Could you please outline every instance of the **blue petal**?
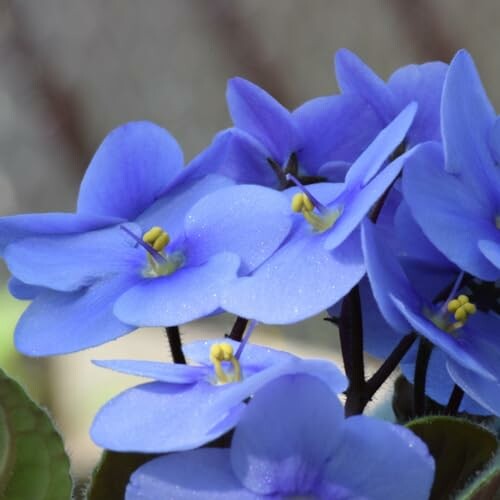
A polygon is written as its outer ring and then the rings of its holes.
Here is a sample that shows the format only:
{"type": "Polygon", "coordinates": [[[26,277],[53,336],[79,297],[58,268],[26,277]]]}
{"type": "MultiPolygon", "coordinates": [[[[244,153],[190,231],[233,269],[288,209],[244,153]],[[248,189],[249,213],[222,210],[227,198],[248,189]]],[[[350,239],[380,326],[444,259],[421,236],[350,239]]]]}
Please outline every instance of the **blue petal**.
{"type": "Polygon", "coordinates": [[[93,363],[100,367],[110,369],[119,372],[148,378],[163,382],[178,384],[192,384],[208,376],[212,370],[206,366],[193,366],[182,364],[167,363],[136,360],[94,360],[93,363]]]}
{"type": "Polygon", "coordinates": [[[500,243],[495,241],[488,241],[482,240],[478,242],[478,246],[483,255],[494,265],[500,270],[500,243]]]}
{"type": "Polygon", "coordinates": [[[359,415],[347,419],[343,427],[340,445],[335,449],[331,460],[326,466],[325,475],[328,482],[337,486],[342,486],[351,492],[353,496],[378,500],[396,499],[421,500],[428,500],[434,476],[434,461],[426,446],[415,434],[401,426],[365,416],[359,415]]]}
{"type": "Polygon", "coordinates": [[[132,331],[135,327],[127,325],[119,321],[112,313],[112,306],[117,297],[132,284],[130,278],[125,278],[100,282],[86,289],[70,293],[47,291],[39,293],[21,317],[17,325],[15,333],[15,343],[17,350],[24,354],[31,356],[43,356],[73,352],[105,343],[132,331]]]}
{"type": "Polygon", "coordinates": [[[102,217],[85,214],[59,213],[42,213],[38,214],[24,214],[0,217],[0,256],[3,256],[4,250],[6,246],[20,239],[28,237],[44,235],[69,234],[79,233],[89,231],[116,224],[123,220],[112,217],[102,217]]]}
{"type": "MultiPolygon", "coordinates": [[[[23,239],[6,247],[4,258],[9,269],[14,276],[27,284],[41,286],[60,291],[74,291],[92,284],[98,279],[115,273],[140,275],[140,271],[147,261],[144,250],[135,247],[135,242],[118,226],[85,233],[72,235],[41,236],[23,239]]],[[[126,225],[129,230],[137,231],[137,227],[133,225],[126,225]]]]}
{"type": "Polygon", "coordinates": [[[169,233],[171,241],[169,249],[178,242],[177,240],[183,241],[184,237],[184,219],[190,208],[205,196],[219,189],[233,185],[233,181],[223,176],[215,174],[211,174],[194,181],[189,180],[180,182],[154,203],[139,216],[134,222],[140,226],[144,232],[155,226],[159,226],[169,233]]]}
{"type": "Polygon", "coordinates": [[[41,287],[29,285],[13,277],[11,277],[8,282],[8,289],[11,295],[20,300],[33,300],[41,291],[46,290],[44,287],[41,287]]]}
{"type": "Polygon", "coordinates": [[[391,123],[380,132],[374,140],[352,165],[346,175],[345,181],[348,188],[359,185],[364,185],[372,179],[380,169],[388,158],[402,142],[412,123],[417,111],[417,107],[416,103],[410,103],[391,123]]]}
{"type": "Polygon", "coordinates": [[[200,382],[196,384],[172,384],[160,382],[151,382],[128,389],[104,405],[96,415],[90,433],[95,443],[107,449],[118,451],[159,452],[180,451],[196,448],[213,440],[233,428],[246,406],[242,403],[236,403],[232,406],[223,406],[219,404],[219,396],[228,386],[215,386],[207,382],[200,382]],[[216,431],[211,430],[217,425],[216,431]]]}
{"type": "Polygon", "coordinates": [[[229,461],[229,449],[200,449],[192,451],[163,456],[153,460],[142,466],[133,473],[126,491],[126,500],[156,500],[164,498],[191,500],[232,500],[236,499],[247,500],[257,500],[261,498],[245,489],[234,475],[229,461]]]}
{"type": "Polygon", "coordinates": [[[265,91],[256,85],[242,78],[234,78],[229,81],[226,96],[231,117],[236,127],[250,134],[262,143],[270,152],[273,159],[281,164],[287,161],[291,153],[297,150],[298,144],[298,133],[289,111],[265,91]]]}
{"type": "Polygon", "coordinates": [[[337,81],[340,88],[343,93],[353,93],[364,99],[374,110],[384,123],[388,123],[393,117],[396,111],[396,105],[394,97],[385,82],[368,67],[358,56],[346,49],[341,49],[336,53],[335,60],[335,69],[337,81]]]}
{"type": "Polygon", "coordinates": [[[227,286],[223,295],[221,305],[225,310],[247,318],[252,318],[267,324],[284,324],[293,323],[312,316],[329,307],[342,298],[363,277],[365,270],[359,240],[359,233],[355,232],[341,245],[331,252],[324,249],[324,236],[312,233],[310,228],[304,223],[283,246],[249,277],[240,278],[227,286]]]}
{"type": "Polygon", "coordinates": [[[387,85],[392,92],[398,109],[401,109],[411,101],[416,101],[418,105],[418,112],[407,137],[408,146],[412,146],[426,141],[433,140],[437,141],[441,140],[440,114],[442,89],[448,66],[441,62],[432,62],[420,65],[409,65],[399,69],[392,74],[387,85]]]}
{"type": "Polygon", "coordinates": [[[369,106],[358,96],[351,94],[345,94],[338,96],[319,97],[306,102],[293,112],[293,117],[298,125],[302,138],[302,146],[298,152],[299,165],[310,175],[326,175],[319,170],[326,163],[332,161],[342,161],[351,164],[372,141],[376,135],[385,125],[369,106]]]}
{"type": "Polygon", "coordinates": [[[343,418],[342,406],[326,385],[316,378],[308,375],[294,375],[280,378],[270,383],[256,393],[236,429],[233,437],[231,449],[231,462],[235,474],[248,489],[262,495],[273,494],[288,495],[307,494],[313,492],[316,486],[321,480],[323,466],[339,440],[343,418]]]}
{"type": "MultiPolygon", "coordinates": [[[[454,382],[451,377],[446,367],[448,358],[440,349],[433,349],[431,355],[427,371],[425,390],[427,396],[445,407],[448,402],[454,386],[454,382]]],[[[467,412],[477,415],[487,415],[491,413],[478,404],[468,396],[464,394],[459,410],[461,412],[467,412]]],[[[415,359],[410,363],[401,363],[400,367],[405,377],[412,383],[414,379],[415,359]]]]}
{"type": "Polygon", "coordinates": [[[131,221],[149,207],[181,170],[183,166],[183,153],[174,138],[165,130],[151,122],[130,122],[112,131],[105,139],[96,152],[81,183],[77,212],[120,217],[131,221]]]}
{"type": "Polygon", "coordinates": [[[495,208],[488,199],[476,196],[468,184],[443,169],[443,158],[440,146],[435,143],[429,143],[419,147],[406,166],[403,181],[404,194],[413,215],[427,237],[443,254],[462,269],[483,279],[492,280],[499,276],[499,271],[483,255],[477,245],[478,240],[495,240],[497,231],[494,224],[495,208]]]}
{"type": "Polygon", "coordinates": [[[136,285],[125,292],[115,303],[114,312],[121,321],[138,326],[172,326],[182,324],[211,314],[220,307],[220,296],[225,283],[236,277],[240,261],[236,255],[228,253],[222,253],[214,256],[205,264],[195,267],[188,266],[181,268],[167,276],[143,279],[136,285]]]}
{"type": "Polygon", "coordinates": [[[361,222],[375,203],[383,194],[399,174],[407,157],[413,153],[410,151],[392,162],[366,186],[360,190],[353,188],[353,192],[347,191],[339,200],[344,196],[346,197],[342,213],[332,228],[327,234],[327,238],[325,242],[325,248],[331,250],[335,248],[347,238],[361,222]]]}
{"type": "Polygon", "coordinates": [[[402,268],[396,258],[388,248],[384,245],[376,228],[372,223],[366,221],[362,226],[361,232],[362,236],[362,245],[367,271],[374,297],[382,314],[388,323],[398,332],[405,334],[411,332],[411,326],[407,320],[401,313],[390,298],[391,294],[397,297],[414,310],[419,311],[423,305],[422,301],[415,293],[402,268]]]}
{"type": "MultiPolygon", "coordinates": [[[[232,179],[242,184],[256,184],[279,188],[278,178],[266,159],[271,158],[271,154],[260,142],[245,131],[236,128],[232,128],[220,133],[206,151],[192,161],[197,164],[201,162],[211,167],[212,171],[232,179]]],[[[187,168],[192,168],[190,164],[187,168]]]]}
{"type": "Polygon", "coordinates": [[[478,196],[486,198],[490,197],[491,202],[495,202],[493,193],[485,178],[486,169],[493,167],[493,159],[488,145],[490,132],[496,117],[493,107],[489,101],[481,82],[478,72],[471,57],[465,50],[460,50],[452,61],[444,85],[442,107],[442,124],[443,142],[446,159],[446,170],[452,173],[458,173],[470,190],[475,190],[478,196]]]}
{"type": "Polygon", "coordinates": [[[465,367],[461,364],[451,359],[448,359],[447,367],[450,374],[455,383],[461,387],[465,392],[469,396],[480,405],[485,408],[494,415],[500,416],[500,381],[488,379],[473,371],[465,367]]]}
{"type": "Polygon", "coordinates": [[[193,265],[205,262],[213,255],[223,251],[235,253],[241,258],[242,264],[239,274],[247,274],[257,267],[273,253],[287,236],[292,224],[288,199],[282,194],[268,188],[252,185],[240,185],[218,191],[206,197],[195,205],[186,216],[185,231],[189,263],[193,265]]]}

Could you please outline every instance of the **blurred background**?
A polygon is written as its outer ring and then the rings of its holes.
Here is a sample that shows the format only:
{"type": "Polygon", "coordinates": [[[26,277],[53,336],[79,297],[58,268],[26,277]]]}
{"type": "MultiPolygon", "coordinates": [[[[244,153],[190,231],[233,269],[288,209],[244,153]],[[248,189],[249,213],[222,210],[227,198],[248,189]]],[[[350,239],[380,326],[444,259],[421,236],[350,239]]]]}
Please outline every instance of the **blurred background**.
{"type": "MultiPolygon", "coordinates": [[[[170,130],[182,145],[187,161],[206,146],[217,131],[230,125],[225,103],[225,85],[228,78],[240,74],[265,88],[290,109],[315,96],[334,93],[336,88],[332,71],[332,57],[336,50],[345,46],[358,54],[384,78],[401,65],[437,59],[449,61],[455,51],[463,46],[472,52],[493,103],[500,103],[500,59],[498,55],[500,2],[484,0],[478,4],[464,0],[272,0],[150,0],[139,2],[132,0],[46,0],[0,1],[0,215],[22,212],[73,211],[80,180],[98,144],[111,129],[128,120],[149,119],[170,130]]],[[[163,332],[152,329],[137,332],[103,347],[68,356],[36,360],[23,358],[12,349],[12,329],[26,305],[9,297],[4,285],[9,275],[4,266],[0,270],[0,366],[23,382],[35,399],[48,406],[64,436],[76,476],[85,477],[101,452],[88,438],[88,427],[97,408],[118,391],[138,381],[130,377],[109,373],[92,365],[90,359],[130,357],[168,360],[169,354],[163,332]]],[[[257,339],[307,356],[336,356],[337,338],[332,327],[319,319],[287,329],[259,329],[257,339]]],[[[221,336],[231,328],[232,319],[225,316],[182,328],[185,341],[204,336],[221,336]]]]}

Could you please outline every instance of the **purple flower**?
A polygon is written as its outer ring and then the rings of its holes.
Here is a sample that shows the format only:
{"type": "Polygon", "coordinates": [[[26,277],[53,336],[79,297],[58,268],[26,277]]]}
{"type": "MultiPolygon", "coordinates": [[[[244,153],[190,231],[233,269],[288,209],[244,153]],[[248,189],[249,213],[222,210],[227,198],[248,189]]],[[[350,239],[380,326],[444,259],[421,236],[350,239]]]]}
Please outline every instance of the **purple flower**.
{"type": "Polygon", "coordinates": [[[154,379],[154,381],[128,389],[107,403],[96,415],[91,431],[91,437],[100,447],[119,451],[163,452],[193,449],[215,439],[234,427],[246,410],[245,401],[269,381],[286,374],[311,373],[322,379],[333,392],[338,393],[346,389],[346,378],[331,362],[316,360],[303,360],[287,353],[247,343],[238,358],[238,343],[227,339],[209,341],[199,341],[184,346],[185,355],[197,365],[186,365],[140,361],[117,360],[95,362],[100,366],[126,373],[154,379]]]}
{"type": "Polygon", "coordinates": [[[316,498],[341,499],[368,498],[375,500],[426,499],[429,495],[434,473],[434,462],[425,445],[410,430],[365,416],[357,416],[344,419],[342,408],[337,398],[321,380],[308,374],[285,375],[269,383],[257,392],[236,427],[230,449],[202,449],[160,457],[142,466],[131,476],[126,495],[127,500],[175,497],[190,499],[235,499],[282,498],[292,496],[312,496],[316,498]]]}

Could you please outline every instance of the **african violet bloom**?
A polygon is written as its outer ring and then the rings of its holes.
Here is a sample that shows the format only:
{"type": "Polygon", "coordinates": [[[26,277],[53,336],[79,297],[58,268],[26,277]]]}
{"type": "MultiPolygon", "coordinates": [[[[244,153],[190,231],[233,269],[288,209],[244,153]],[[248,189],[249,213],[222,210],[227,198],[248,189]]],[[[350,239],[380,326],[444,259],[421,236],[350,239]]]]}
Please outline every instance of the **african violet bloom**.
{"type": "Polygon", "coordinates": [[[453,58],[444,86],[441,112],[442,118],[443,150],[438,144],[429,144],[415,155],[407,168],[404,180],[404,193],[414,217],[432,243],[447,257],[465,271],[484,280],[491,281],[500,279],[500,148],[499,121],[487,97],[474,64],[469,54],[462,50],[453,58]]]}
{"type": "Polygon", "coordinates": [[[359,238],[359,224],[374,204],[398,175],[406,159],[412,152],[407,152],[383,168],[387,159],[404,138],[415,116],[416,108],[414,104],[405,108],[391,124],[382,131],[374,141],[350,168],[343,184],[313,184],[303,193],[298,192],[298,188],[288,189],[282,196],[296,213],[294,226],[290,235],[283,245],[250,276],[237,279],[225,288],[222,304],[223,308],[240,316],[254,318],[265,323],[283,324],[296,322],[318,313],[340,300],[362,277],[365,271],[359,238]]]}
{"type": "Polygon", "coordinates": [[[150,122],[128,123],[109,134],[96,153],[81,183],[76,214],[43,214],[6,217],[0,220],[0,232],[4,237],[4,258],[15,279],[10,289],[15,295],[34,299],[17,325],[15,339],[17,350],[29,355],[45,355],[69,352],[100,344],[129,332],[137,326],[168,326],[187,322],[218,310],[220,289],[223,283],[255,268],[273,252],[287,235],[290,225],[287,204],[275,193],[256,186],[237,186],[230,192],[221,188],[234,184],[229,179],[215,175],[204,176],[204,169],[193,165],[183,170],[182,151],[168,132],[150,122]]]}
{"type": "MultiPolygon", "coordinates": [[[[366,221],[362,227],[362,241],[367,271],[373,293],[382,314],[393,329],[403,335],[414,331],[425,337],[444,354],[447,370],[450,376],[472,399],[492,413],[500,414],[500,372],[498,368],[498,359],[500,355],[500,342],[498,338],[500,319],[498,315],[478,311],[467,295],[458,292],[462,275],[446,300],[433,303],[434,298],[419,293],[394,255],[387,249],[377,232],[377,227],[366,221]]],[[[442,357],[434,369],[436,373],[442,373],[442,357]]],[[[442,391],[434,391],[434,396],[442,397],[442,391]]],[[[408,366],[405,371],[409,376],[408,366]]]]}
{"type": "Polygon", "coordinates": [[[355,416],[344,420],[342,405],[324,382],[308,374],[285,375],[269,383],[257,392],[236,427],[230,449],[201,449],[160,457],[140,467],[131,477],[126,494],[126,500],[166,498],[170,497],[190,499],[271,499],[295,497],[329,499],[415,500],[428,498],[434,475],[434,462],[425,445],[411,431],[399,426],[364,416],[355,416]]]}
{"type": "Polygon", "coordinates": [[[217,438],[234,427],[248,407],[244,402],[264,385],[275,378],[286,374],[311,373],[323,380],[330,390],[338,393],[346,389],[346,379],[333,363],[320,360],[303,360],[287,353],[251,344],[243,345],[228,339],[208,340],[184,345],[184,352],[196,365],[120,360],[95,362],[100,366],[126,373],[150,378],[156,380],[132,388],[125,391],[107,403],[96,415],[91,431],[91,437],[99,446],[118,451],[164,452],[193,449],[217,438]]]}

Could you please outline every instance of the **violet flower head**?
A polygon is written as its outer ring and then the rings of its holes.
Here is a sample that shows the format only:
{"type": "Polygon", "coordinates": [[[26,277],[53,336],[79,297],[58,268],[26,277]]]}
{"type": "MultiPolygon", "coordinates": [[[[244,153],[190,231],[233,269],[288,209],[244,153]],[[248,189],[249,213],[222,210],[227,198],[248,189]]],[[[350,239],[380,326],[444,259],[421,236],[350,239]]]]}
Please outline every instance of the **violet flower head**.
{"type": "Polygon", "coordinates": [[[96,415],[91,431],[91,437],[99,446],[118,451],[163,452],[193,449],[217,438],[234,427],[246,410],[245,400],[270,381],[285,374],[311,373],[322,379],[332,392],[339,393],[346,388],[346,378],[333,363],[319,360],[303,360],[288,353],[247,343],[238,358],[238,343],[227,339],[209,341],[200,341],[184,345],[185,356],[196,364],[192,365],[127,360],[97,361],[97,365],[121,372],[150,378],[156,380],[132,388],[125,391],[107,403],[96,415]]]}
{"type": "Polygon", "coordinates": [[[76,214],[47,214],[6,217],[0,220],[1,235],[8,231],[9,240],[4,242],[4,258],[14,277],[10,290],[21,297],[34,299],[16,327],[15,340],[17,349],[28,355],[44,355],[65,353],[93,346],[121,336],[139,326],[168,326],[181,324],[219,310],[219,297],[223,283],[255,268],[273,252],[287,235],[291,225],[287,205],[278,194],[257,186],[238,186],[231,192],[221,189],[232,185],[233,181],[218,175],[204,175],[203,169],[192,165],[183,170],[182,151],[168,132],[150,123],[139,122],[124,125],[109,134],[95,155],[82,181],[76,214]]]}
{"type": "Polygon", "coordinates": [[[255,499],[291,497],[295,496],[328,499],[346,499],[363,498],[377,500],[425,500],[429,495],[434,473],[434,462],[426,447],[417,436],[405,428],[364,416],[351,417],[345,420],[340,402],[322,380],[308,374],[285,375],[269,383],[257,392],[236,427],[230,449],[202,449],[160,457],[144,465],[132,474],[126,495],[127,500],[159,498],[173,496],[189,499],[255,499]]]}
{"type": "Polygon", "coordinates": [[[229,283],[225,290],[221,305],[228,311],[266,323],[283,324],[295,322],[317,314],[342,298],[364,276],[365,270],[359,237],[359,225],[374,204],[399,174],[404,163],[412,151],[408,152],[386,165],[386,160],[405,137],[415,115],[417,105],[413,104],[404,109],[396,119],[379,134],[375,140],[353,164],[342,184],[326,183],[288,189],[282,196],[286,200],[294,217],[294,225],[288,238],[278,250],[252,274],[229,283]]]}

